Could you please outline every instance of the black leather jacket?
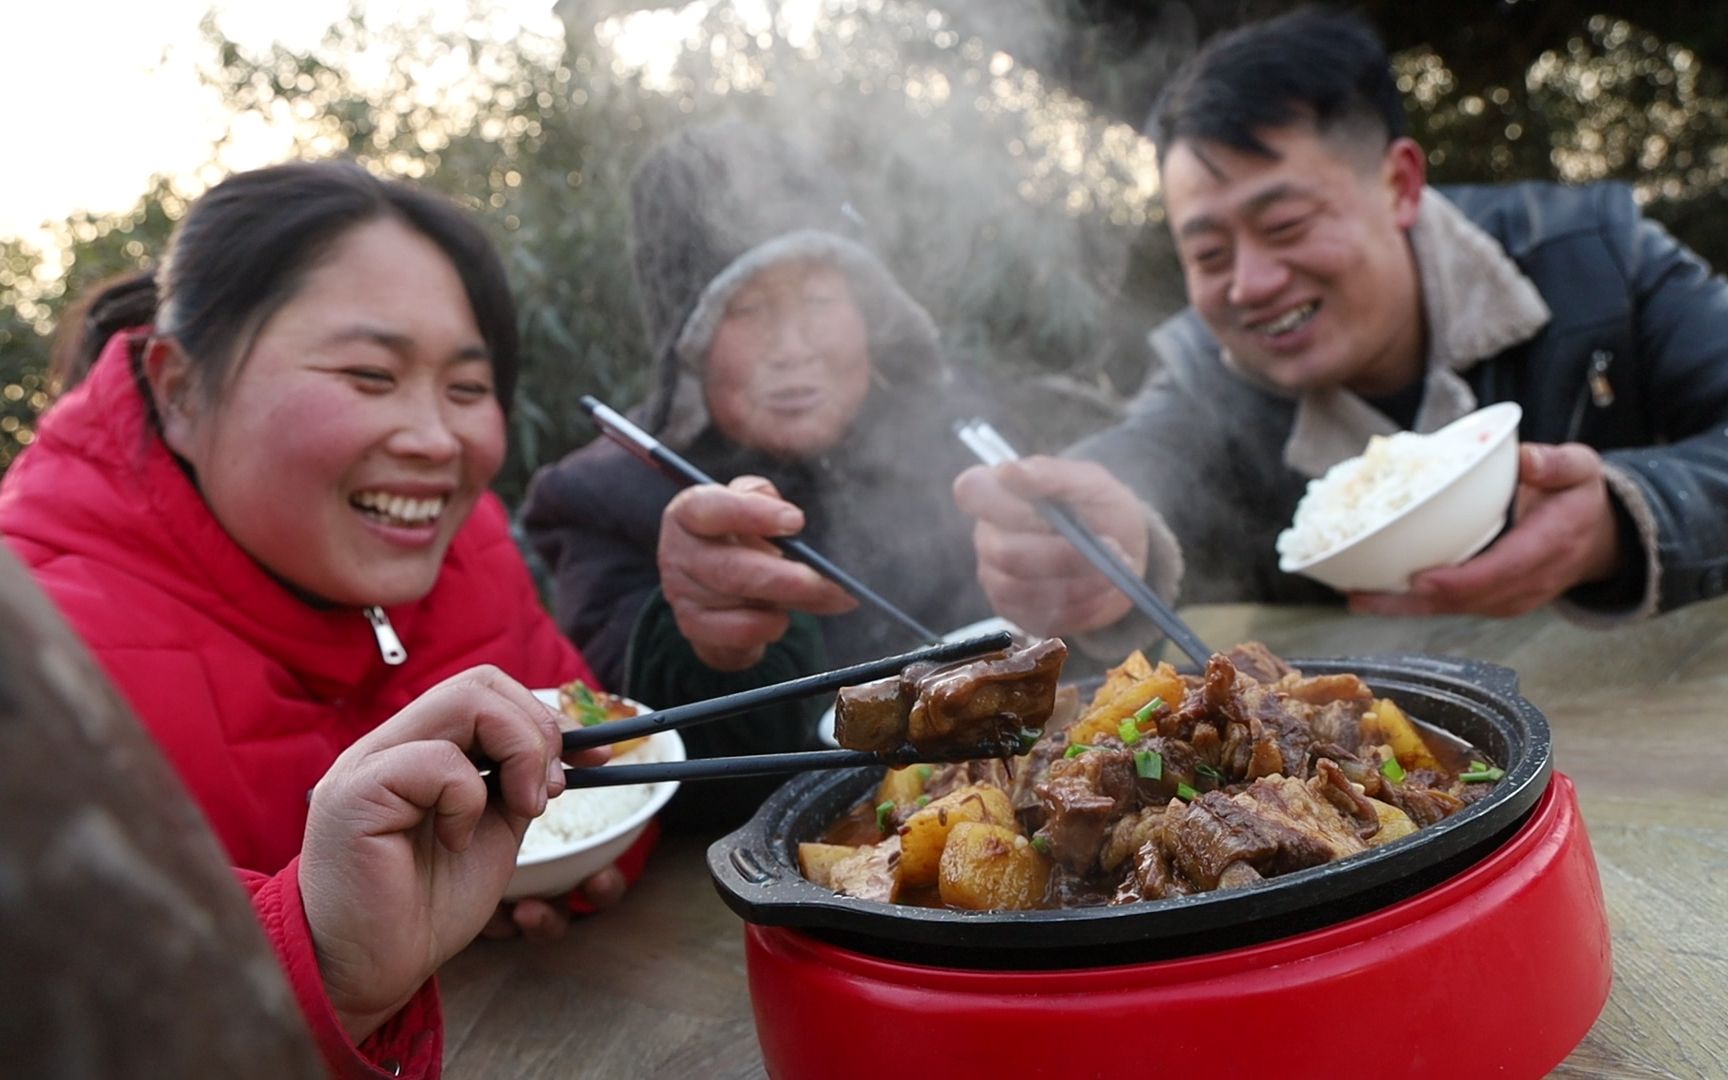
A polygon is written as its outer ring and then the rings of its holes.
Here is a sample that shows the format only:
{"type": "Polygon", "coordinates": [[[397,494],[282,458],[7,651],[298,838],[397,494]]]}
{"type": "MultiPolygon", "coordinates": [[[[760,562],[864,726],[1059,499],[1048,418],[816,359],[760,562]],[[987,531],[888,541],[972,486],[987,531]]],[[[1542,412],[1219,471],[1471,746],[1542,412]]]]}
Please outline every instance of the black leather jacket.
{"type": "MultiPolygon", "coordinates": [[[[1613,490],[1647,557],[1629,557],[1619,580],[1568,595],[1575,608],[1620,616],[1664,611],[1719,595],[1728,587],[1728,284],[1657,224],[1641,216],[1627,188],[1612,184],[1572,187],[1535,182],[1441,189],[1448,199],[1499,242],[1541,294],[1553,317],[1537,335],[1463,372],[1482,405],[1511,400],[1524,407],[1520,438],[1536,443],[1585,442],[1603,453],[1613,490]]],[[[1310,603],[1336,594],[1276,569],[1275,536],[1290,520],[1307,480],[1281,463],[1296,404],[1248,384],[1220,363],[1218,345],[1191,309],[1161,326],[1153,337],[1163,362],[1123,424],[1077,446],[1074,452],[1109,466],[1161,512],[1182,544],[1186,566],[1181,598],[1186,602],[1241,600],[1310,603]]]]}

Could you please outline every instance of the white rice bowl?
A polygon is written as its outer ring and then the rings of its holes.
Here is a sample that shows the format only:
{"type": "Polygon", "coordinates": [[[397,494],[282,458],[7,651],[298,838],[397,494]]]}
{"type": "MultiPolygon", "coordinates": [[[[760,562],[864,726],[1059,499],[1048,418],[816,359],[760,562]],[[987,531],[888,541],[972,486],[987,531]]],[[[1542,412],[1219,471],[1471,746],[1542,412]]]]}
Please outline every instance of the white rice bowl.
{"type": "MultiPolygon", "coordinates": [[[[505,892],[505,899],[562,895],[621,855],[640,835],[650,819],[665,805],[679,785],[675,780],[652,784],[570,789],[548,803],[546,811],[529,825],[517,857],[517,868],[505,892]]],[[[660,731],[628,752],[615,755],[608,765],[685,760],[684,744],[675,730],[660,731]]],[[[534,691],[538,697],[556,707],[557,691],[534,691]]]]}
{"type": "Polygon", "coordinates": [[[1489,544],[1503,527],[1516,484],[1519,405],[1505,402],[1476,411],[1430,435],[1406,432],[1372,437],[1363,454],[1337,464],[1309,484],[1290,525],[1276,539],[1281,571],[1305,574],[1341,590],[1404,591],[1410,575],[1428,568],[1459,563],[1489,544]]]}
{"type": "Polygon", "coordinates": [[[1364,453],[1333,466],[1324,475],[1311,481],[1297,508],[1292,525],[1280,533],[1275,546],[1283,560],[1296,563],[1313,560],[1383,524],[1448,481],[1478,456],[1478,447],[1472,443],[1403,431],[1387,436],[1372,436],[1364,453]]]}

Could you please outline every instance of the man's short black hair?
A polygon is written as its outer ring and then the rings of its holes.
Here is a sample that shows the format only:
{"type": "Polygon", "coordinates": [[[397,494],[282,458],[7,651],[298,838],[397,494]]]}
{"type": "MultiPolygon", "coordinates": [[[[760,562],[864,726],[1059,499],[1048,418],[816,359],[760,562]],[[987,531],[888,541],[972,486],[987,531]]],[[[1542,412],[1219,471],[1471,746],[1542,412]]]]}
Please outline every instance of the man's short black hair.
{"type": "Polygon", "coordinates": [[[1181,140],[1205,140],[1263,156],[1277,156],[1255,133],[1307,120],[1323,135],[1341,128],[1375,140],[1379,150],[1404,133],[1403,106],[1382,40],[1367,21],[1356,14],[1316,8],[1306,8],[1214,37],[1170,79],[1155,106],[1147,127],[1162,163],[1171,146],[1181,140]]]}

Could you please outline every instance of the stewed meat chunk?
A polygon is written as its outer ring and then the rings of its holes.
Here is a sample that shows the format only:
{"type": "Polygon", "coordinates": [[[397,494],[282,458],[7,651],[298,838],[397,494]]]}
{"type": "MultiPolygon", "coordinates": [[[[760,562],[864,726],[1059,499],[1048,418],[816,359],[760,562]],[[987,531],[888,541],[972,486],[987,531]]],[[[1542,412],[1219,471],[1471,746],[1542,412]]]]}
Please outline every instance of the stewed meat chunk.
{"type": "Polygon", "coordinates": [[[893,753],[910,745],[924,761],[1012,756],[1041,731],[1054,710],[1058,680],[1068,649],[1059,639],[1048,639],[947,666],[915,665],[894,677],[841,690],[837,704],[835,736],[844,748],[893,753]]]}

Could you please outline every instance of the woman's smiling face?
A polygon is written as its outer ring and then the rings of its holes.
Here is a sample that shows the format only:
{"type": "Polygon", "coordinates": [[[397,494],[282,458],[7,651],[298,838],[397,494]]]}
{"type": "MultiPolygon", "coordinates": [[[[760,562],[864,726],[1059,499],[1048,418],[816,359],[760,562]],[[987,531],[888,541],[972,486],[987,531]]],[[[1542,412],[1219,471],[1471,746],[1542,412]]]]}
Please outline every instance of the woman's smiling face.
{"type": "Polygon", "coordinates": [[[492,363],[457,271],[441,248],[395,218],[381,218],[357,226],[338,238],[289,300],[268,317],[223,386],[206,395],[192,384],[186,360],[171,354],[152,375],[165,441],[194,468],[201,492],[218,521],[242,548],[274,575],[323,600],[344,605],[388,605],[414,601],[432,590],[450,543],[501,465],[505,447],[503,411],[494,391],[492,363]]]}

